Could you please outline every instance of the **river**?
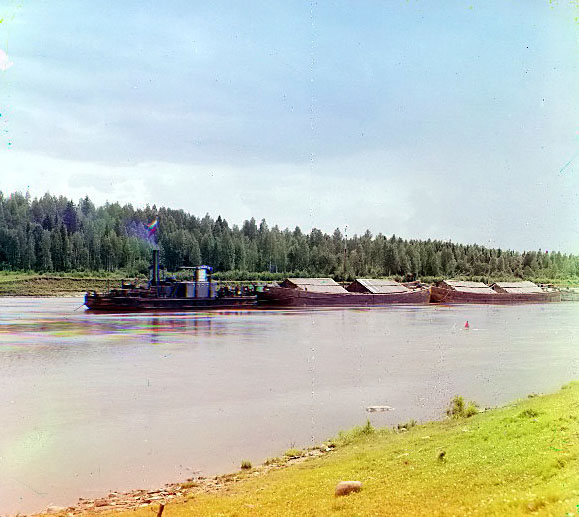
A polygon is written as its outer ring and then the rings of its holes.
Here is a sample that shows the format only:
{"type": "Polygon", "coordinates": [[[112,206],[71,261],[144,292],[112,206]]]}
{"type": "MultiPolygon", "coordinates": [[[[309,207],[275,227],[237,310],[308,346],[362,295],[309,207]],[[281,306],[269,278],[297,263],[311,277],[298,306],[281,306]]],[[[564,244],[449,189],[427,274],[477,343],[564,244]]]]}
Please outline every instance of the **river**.
{"type": "Polygon", "coordinates": [[[316,310],[259,310],[169,314],[103,315],[83,311],[77,298],[1,298],[0,307],[0,514],[40,511],[50,504],[66,506],[82,498],[105,496],[109,491],[154,487],[195,476],[238,470],[242,458],[257,464],[290,448],[313,445],[369,418],[374,425],[392,425],[413,418],[420,420],[441,418],[450,399],[458,393],[485,406],[503,404],[533,392],[551,392],[579,375],[579,304],[567,303],[519,306],[438,306],[316,310]],[[389,405],[395,409],[384,413],[366,413],[369,405],[389,405]],[[463,330],[467,319],[471,329],[463,330]]]}

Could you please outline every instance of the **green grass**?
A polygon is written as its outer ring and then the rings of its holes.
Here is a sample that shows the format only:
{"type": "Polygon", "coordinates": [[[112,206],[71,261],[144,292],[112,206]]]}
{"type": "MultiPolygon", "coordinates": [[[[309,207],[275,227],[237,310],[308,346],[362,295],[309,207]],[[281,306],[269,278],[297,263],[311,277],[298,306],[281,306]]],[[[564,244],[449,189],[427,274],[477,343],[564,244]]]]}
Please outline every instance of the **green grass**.
{"type": "Polygon", "coordinates": [[[265,460],[264,465],[274,465],[283,463],[285,460],[285,458],[275,457],[270,457],[265,460]]]}
{"type": "Polygon", "coordinates": [[[195,488],[195,487],[199,486],[199,483],[195,482],[194,480],[190,479],[183,483],[181,483],[181,487],[185,489],[195,488]]]}
{"type": "MultiPolygon", "coordinates": [[[[465,417],[447,418],[442,421],[408,427],[406,432],[373,428],[368,424],[340,435],[331,442],[337,447],[334,452],[256,477],[241,474],[242,480],[216,494],[193,493],[188,501],[168,503],[163,517],[209,516],[289,515],[294,516],[415,515],[433,516],[440,515],[577,515],[579,500],[579,382],[574,382],[555,394],[524,399],[510,406],[465,417]],[[334,487],[341,480],[360,480],[363,484],[362,492],[339,498],[334,497],[334,487]]],[[[152,507],[115,515],[137,517],[151,517],[152,507]]]]}
{"type": "Polygon", "coordinates": [[[18,271],[0,270],[0,282],[36,278],[63,278],[86,279],[107,279],[134,278],[122,270],[114,271],[82,271],[60,272],[46,272],[24,271],[18,271]]]}
{"type": "Polygon", "coordinates": [[[54,296],[83,293],[89,290],[103,291],[110,287],[119,287],[121,278],[130,279],[127,276],[123,277],[118,273],[94,272],[59,273],[43,274],[24,272],[14,272],[0,271],[0,296],[54,296]]]}
{"type": "Polygon", "coordinates": [[[305,452],[300,449],[295,448],[291,448],[287,450],[286,450],[284,454],[285,458],[298,458],[303,456],[305,452]]]}
{"type": "Polygon", "coordinates": [[[418,422],[414,419],[412,419],[406,422],[397,424],[396,427],[397,430],[408,430],[418,425],[418,422]]]}

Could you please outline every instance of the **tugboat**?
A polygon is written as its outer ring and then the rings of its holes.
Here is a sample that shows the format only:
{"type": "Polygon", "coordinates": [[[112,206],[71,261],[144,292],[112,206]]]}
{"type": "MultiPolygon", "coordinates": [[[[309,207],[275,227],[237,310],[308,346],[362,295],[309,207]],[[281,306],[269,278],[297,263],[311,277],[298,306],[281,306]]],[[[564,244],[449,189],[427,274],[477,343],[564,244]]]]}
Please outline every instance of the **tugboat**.
{"type": "Polygon", "coordinates": [[[193,274],[193,280],[185,281],[179,281],[174,278],[161,277],[161,272],[164,268],[159,264],[159,249],[152,249],[151,278],[145,286],[121,283],[121,287],[112,289],[105,293],[101,294],[94,291],[86,293],[84,304],[88,309],[98,311],[123,312],[152,311],[190,311],[214,309],[247,307],[256,305],[258,299],[251,288],[240,288],[232,289],[227,286],[217,287],[212,278],[212,267],[206,265],[191,267],[182,267],[181,269],[191,270],[193,274]]]}

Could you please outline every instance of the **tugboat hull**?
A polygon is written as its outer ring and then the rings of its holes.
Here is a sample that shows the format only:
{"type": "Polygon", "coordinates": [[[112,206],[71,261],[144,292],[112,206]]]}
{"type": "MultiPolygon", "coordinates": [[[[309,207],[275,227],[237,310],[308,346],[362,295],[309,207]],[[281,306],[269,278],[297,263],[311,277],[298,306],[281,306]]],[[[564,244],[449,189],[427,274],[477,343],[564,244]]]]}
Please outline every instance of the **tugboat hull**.
{"type": "Polygon", "coordinates": [[[97,311],[120,312],[177,311],[196,311],[222,309],[244,308],[248,307],[255,306],[257,302],[256,296],[209,298],[169,298],[122,296],[113,296],[101,295],[93,293],[87,293],[85,296],[85,304],[89,309],[97,311]]]}

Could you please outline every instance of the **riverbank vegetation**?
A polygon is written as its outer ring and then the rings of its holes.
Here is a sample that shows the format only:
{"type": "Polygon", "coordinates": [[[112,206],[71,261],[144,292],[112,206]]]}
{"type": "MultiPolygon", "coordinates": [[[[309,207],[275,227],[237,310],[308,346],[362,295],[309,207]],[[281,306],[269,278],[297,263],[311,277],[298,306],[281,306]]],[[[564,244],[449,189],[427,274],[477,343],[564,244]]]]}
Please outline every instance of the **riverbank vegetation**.
{"type": "Polygon", "coordinates": [[[122,277],[119,272],[100,272],[96,277],[89,272],[57,272],[45,273],[23,272],[0,271],[0,296],[59,296],[76,295],[88,291],[102,291],[114,286],[118,286],[122,277]]]}
{"type": "MultiPolygon", "coordinates": [[[[324,453],[302,461],[277,458],[276,461],[294,461],[282,469],[247,469],[236,474],[207,479],[190,480],[185,497],[167,502],[163,516],[170,517],[229,515],[320,515],[575,515],[579,504],[579,382],[573,382],[552,395],[532,396],[508,406],[463,416],[455,409],[465,408],[456,398],[449,407],[451,416],[443,421],[396,427],[392,429],[376,429],[368,424],[343,433],[320,448],[324,453]],[[342,480],[362,481],[362,491],[343,497],[334,496],[334,487],[342,480]]],[[[159,507],[157,502],[149,506],[114,515],[137,517],[148,517],[159,507]]]]}
{"type": "Polygon", "coordinates": [[[222,280],[277,280],[286,276],[331,276],[337,279],[360,277],[396,277],[400,279],[420,278],[426,281],[452,277],[488,281],[527,279],[543,283],[579,285],[579,257],[555,252],[536,251],[520,252],[434,240],[407,240],[391,235],[365,233],[347,237],[348,259],[344,276],[343,262],[345,238],[338,228],[331,235],[314,228],[307,234],[299,228],[282,230],[277,226],[269,227],[266,221],[245,220],[241,225],[231,225],[221,217],[199,217],[180,210],[154,206],[141,209],[115,203],[97,207],[87,197],[76,202],[65,197],[46,194],[39,199],[18,193],[5,196],[0,192],[0,270],[40,273],[85,273],[92,277],[102,277],[103,273],[118,272],[120,276],[147,275],[151,245],[159,245],[163,262],[169,271],[174,271],[181,265],[209,264],[213,266],[222,280]],[[158,221],[153,234],[146,227],[154,220],[158,221]]]}
{"type": "Polygon", "coordinates": [[[23,275],[6,275],[0,276],[0,296],[68,296],[77,295],[89,291],[101,291],[106,290],[111,287],[119,285],[120,280],[115,278],[96,278],[86,277],[39,275],[35,274],[25,274],[23,275]]]}

